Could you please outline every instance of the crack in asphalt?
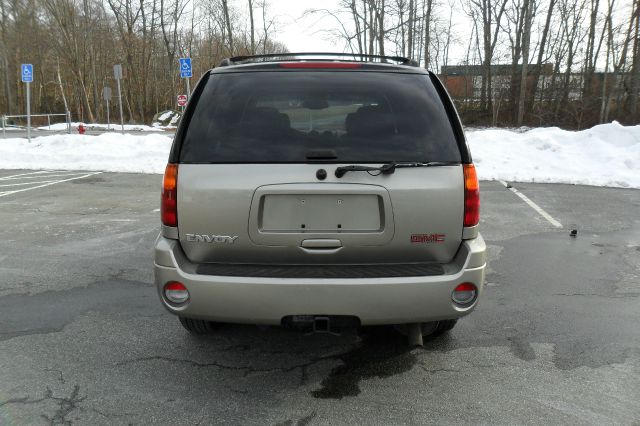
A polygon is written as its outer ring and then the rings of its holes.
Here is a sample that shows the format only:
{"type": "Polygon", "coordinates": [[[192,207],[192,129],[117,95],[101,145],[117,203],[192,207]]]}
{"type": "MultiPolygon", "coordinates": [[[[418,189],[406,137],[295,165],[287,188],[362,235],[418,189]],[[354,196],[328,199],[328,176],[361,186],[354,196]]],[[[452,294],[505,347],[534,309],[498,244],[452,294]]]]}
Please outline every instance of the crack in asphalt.
{"type": "Polygon", "coordinates": [[[430,369],[422,365],[421,364],[420,369],[427,373],[434,374],[443,372],[447,372],[458,373],[462,371],[463,370],[457,369],[442,368],[434,369],[430,369]]]}
{"type": "Polygon", "coordinates": [[[579,296],[598,297],[615,299],[619,298],[636,297],[640,297],[640,294],[634,293],[629,293],[612,295],[608,295],[593,293],[554,293],[553,296],[579,296]]]}
{"type": "Polygon", "coordinates": [[[344,354],[340,353],[314,358],[305,363],[293,365],[288,367],[259,368],[248,366],[239,366],[229,365],[218,362],[209,362],[205,363],[187,359],[164,356],[152,356],[136,358],[116,363],[115,366],[122,366],[140,362],[155,361],[164,361],[174,363],[180,363],[187,364],[194,367],[201,368],[217,368],[225,370],[244,372],[243,377],[247,377],[252,374],[281,372],[286,373],[294,371],[298,369],[305,369],[322,361],[336,359],[338,359],[344,354]]]}
{"type": "Polygon", "coordinates": [[[51,426],[59,424],[62,425],[71,425],[72,421],[65,418],[73,411],[78,408],[78,404],[86,399],[86,395],[81,397],[79,395],[79,385],[74,385],[74,388],[71,394],[68,398],[53,396],[51,389],[47,387],[47,392],[45,393],[45,397],[56,402],[60,406],[51,418],[43,414],[42,417],[49,422],[51,426]]]}
{"type": "Polygon", "coordinates": [[[24,396],[26,397],[12,398],[11,399],[4,401],[0,402],[0,407],[11,404],[23,404],[25,405],[30,404],[34,404],[42,402],[48,399],[44,397],[40,399],[33,400],[29,400],[29,396],[24,396]]]}
{"type": "Polygon", "coordinates": [[[58,408],[51,418],[44,413],[40,416],[47,421],[48,421],[51,426],[56,425],[70,425],[73,423],[66,418],[70,413],[79,407],[78,404],[86,399],[86,396],[79,396],[80,389],[80,385],[75,385],[69,397],[55,397],[51,388],[47,387],[44,396],[41,398],[31,400],[29,396],[14,398],[1,402],[0,403],[0,407],[11,404],[21,404],[25,405],[30,404],[36,404],[48,401],[54,401],[58,406],[58,408]]]}

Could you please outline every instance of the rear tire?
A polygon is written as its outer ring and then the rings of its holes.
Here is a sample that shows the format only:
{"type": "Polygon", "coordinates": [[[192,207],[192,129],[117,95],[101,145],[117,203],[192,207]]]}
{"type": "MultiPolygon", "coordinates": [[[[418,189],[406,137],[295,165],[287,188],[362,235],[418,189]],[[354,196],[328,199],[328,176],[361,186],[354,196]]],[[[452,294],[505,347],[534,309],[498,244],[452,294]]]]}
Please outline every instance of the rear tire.
{"type": "Polygon", "coordinates": [[[189,318],[179,317],[179,320],[181,324],[186,330],[195,335],[202,335],[209,334],[217,328],[215,323],[208,321],[189,318]]]}
{"type": "Polygon", "coordinates": [[[442,320],[438,322],[438,324],[437,328],[434,334],[432,335],[440,335],[448,332],[453,329],[456,324],[458,320],[459,319],[451,319],[449,320],[442,320]]]}
{"type": "MultiPolygon", "coordinates": [[[[444,320],[422,323],[421,324],[422,334],[423,338],[430,338],[438,336],[447,332],[454,328],[458,320],[456,319],[452,319],[448,320],[444,320]]],[[[401,324],[397,325],[392,326],[396,331],[404,336],[408,336],[408,329],[407,324],[401,324]]]]}

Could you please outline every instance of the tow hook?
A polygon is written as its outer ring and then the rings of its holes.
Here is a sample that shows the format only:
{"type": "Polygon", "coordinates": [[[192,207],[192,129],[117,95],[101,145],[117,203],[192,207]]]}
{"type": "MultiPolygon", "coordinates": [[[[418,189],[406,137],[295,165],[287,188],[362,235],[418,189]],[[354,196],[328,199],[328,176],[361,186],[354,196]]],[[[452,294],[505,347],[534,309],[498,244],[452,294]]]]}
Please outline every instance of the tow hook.
{"type": "Polygon", "coordinates": [[[316,333],[330,333],[330,318],[325,316],[315,316],[313,322],[313,332],[316,333]]]}
{"type": "Polygon", "coordinates": [[[308,315],[294,315],[283,317],[281,324],[286,327],[297,329],[307,335],[316,333],[323,334],[330,334],[336,336],[352,335],[351,331],[356,332],[360,326],[360,322],[358,317],[337,315],[308,315]]]}

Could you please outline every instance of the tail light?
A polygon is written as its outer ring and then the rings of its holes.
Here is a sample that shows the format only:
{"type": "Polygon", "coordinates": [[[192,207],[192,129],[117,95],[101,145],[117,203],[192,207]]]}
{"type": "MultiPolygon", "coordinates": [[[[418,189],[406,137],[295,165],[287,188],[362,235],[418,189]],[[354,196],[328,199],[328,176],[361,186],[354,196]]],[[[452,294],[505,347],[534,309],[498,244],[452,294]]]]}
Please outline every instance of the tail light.
{"type": "Polygon", "coordinates": [[[453,302],[459,305],[464,306],[470,305],[471,303],[475,301],[477,294],[477,289],[474,284],[465,282],[460,284],[456,287],[452,293],[452,298],[453,302]]]}
{"type": "Polygon", "coordinates": [[[168,164],[166,167],[163,182],[161,201],[161,220],[164,226],[177,227],[177,188],[178,166],[177,164],[168,164]]]}
{"type": "Polygon", "coordinates": [[[477,225],[479,222],[480,198],[479,193],[479,184],[475,167],[473,164],[463,164],[464,178],[464,227],[471,227],[477,225]]]}

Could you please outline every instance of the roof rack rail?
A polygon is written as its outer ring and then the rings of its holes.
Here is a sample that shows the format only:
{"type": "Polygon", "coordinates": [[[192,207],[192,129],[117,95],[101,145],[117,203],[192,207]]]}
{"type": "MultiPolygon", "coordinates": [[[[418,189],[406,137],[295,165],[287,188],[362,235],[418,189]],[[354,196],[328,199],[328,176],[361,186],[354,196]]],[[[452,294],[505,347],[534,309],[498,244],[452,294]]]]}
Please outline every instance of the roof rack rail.
{"type": "Polygon", "coordinates": [[[359,58],[361,60],[353,59],[349,62],[360,62],[363,60],[378,60],[382,62],[392,61],[402,65],[418,67],[419,65],[416,61],[405,57],[397,56],[371,55],[366,54],[350,53],[311,52],[304,52],[302,53],[280,53],[256,55],[249,55],[232,57],[223,59],[219,65],[219,67],[260,62],[265,62],[290,61],[294,60],[304,61],[312,58],[327,61],[333,61],[331,57],[346,58],[359,58]]]}

